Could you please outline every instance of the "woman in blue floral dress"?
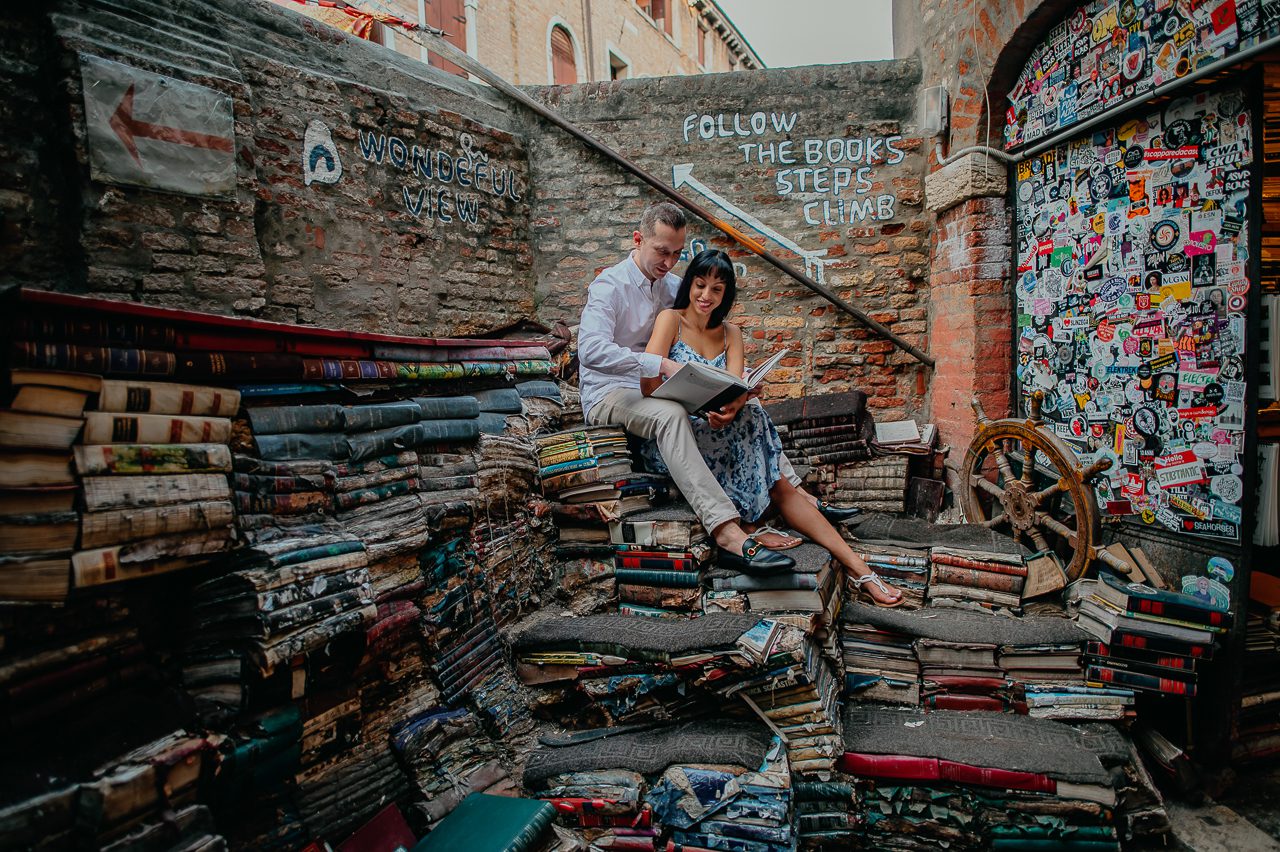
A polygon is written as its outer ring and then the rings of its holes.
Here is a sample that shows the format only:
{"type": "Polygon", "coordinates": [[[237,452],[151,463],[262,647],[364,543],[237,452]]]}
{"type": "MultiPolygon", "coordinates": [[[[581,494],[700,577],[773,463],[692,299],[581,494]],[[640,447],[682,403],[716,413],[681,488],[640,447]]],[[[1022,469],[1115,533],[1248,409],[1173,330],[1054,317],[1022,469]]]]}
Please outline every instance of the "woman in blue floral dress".
{"type": "MultiPolygon", "coordinates": [[[[746,395],[704,418],[692,417],[692,429],[703,458],[747,526],[758,523],[773,504],[788,524],[831,552],[842,563],[873,602],[881,606],[896,606],[902,602],[901,593],[884,582],[853,551],[813,503],[780,474],[781,441],[770,418],[758,402],[746,395]]],[[[720,250],[706,250],[695,256],[687,267],[673,307],[658,316],[646,351],[683,363],[694,361],[718,367],[740,376],[744,373],[743,337],[740,328],[724,321],[736,299],[736,276],[730,258],[720,250]]],[[[650,470],[667,471],[654,442],[646,441],[641,452],[650,470]]],[[[661,383],[661,378],[641,379],[641,391],[649,396],[661,383]]]]}

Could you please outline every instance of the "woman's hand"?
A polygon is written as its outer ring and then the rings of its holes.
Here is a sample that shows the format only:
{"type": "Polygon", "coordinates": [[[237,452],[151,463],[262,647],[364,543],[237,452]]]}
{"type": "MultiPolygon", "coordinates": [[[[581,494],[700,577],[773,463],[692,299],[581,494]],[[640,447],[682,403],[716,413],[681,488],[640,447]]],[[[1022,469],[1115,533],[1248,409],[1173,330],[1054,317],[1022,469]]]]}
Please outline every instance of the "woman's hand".
{"type": "Polygon", "coordinates": [[[749,397],[745,394],[723,406],[717,411],[708,412],[707,417],[710,426],[714,429],[721,429],[731,424],[747,401],[749,397]]]}

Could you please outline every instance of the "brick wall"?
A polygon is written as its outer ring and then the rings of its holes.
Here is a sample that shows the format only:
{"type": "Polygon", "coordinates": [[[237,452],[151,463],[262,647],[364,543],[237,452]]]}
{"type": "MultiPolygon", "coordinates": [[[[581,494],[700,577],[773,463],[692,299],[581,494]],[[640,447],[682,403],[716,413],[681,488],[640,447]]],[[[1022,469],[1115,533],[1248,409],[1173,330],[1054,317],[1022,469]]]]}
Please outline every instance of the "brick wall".
{"type": "MultiPolygon", "coordinates": [[[[926,288],[930,220],[922,207],[923,148],[914,131],[914,106],[919,67],[915,62],[886,62],[641,81],[540,90],[537,95],[664,181],[675,181],[675,165],[690,165],[681,191],[740,226],[752,227],[736,210],[756,219],[770,234],[767,248],[803,268],[804,261],[779,243],[779,238],[817,256],[809,271],[841,296],[919,346],[926,343],[928,304],[926,288]],[[822,169],[819,192],[812,192],[813,174],[798,169],[822,169]],[[836,168],[848,186],[832,187],[836,168]]],[[[789,345],[801,350],[769,392],[778,397],[859,388],[869,392],[878,417],[888,418],[921,412],[925,375],[915,361],[759,259],[736,248],[710,226],[697,221],[689,227],[690,251],[705,246],[727,248],[742,265],[739,304],[734,316],[748,332],[748,360],[789,345]]],[[[594,273],[624,257],[641,211],[657,194],[558,132],[543,128],[529,137],[535,205],[532,227],[539,318],[576,323],[594,273]]]]}
{"type": "MultiPolygon", "coordinates": [[[[34,121],[6,121],[1,135],[7,151],[0,204],[5,208],[2,254],[23,259],[0,272],[0,282],[85,292],[224,313],[401,333],[462,334],[512,321],[532,310],[527,196],[529,181],[521,121],[496,94],[277,7],[228,1],[166,3],[138,0],[125,15],[112,5],[63,3],[18,15],[1,45],[4,66],[19,76],[3,97],[5,115],[37,112],[34,121]],[[231,96],[234,119],[234,189],[223,197],[174,194],[91,179],[80,58],[81,51],[231,96]],[[337,183],[304,181],[305,134],[314,121],[326,133],[343,168],[337,183]],[[448,162],[449,179],[417,175],[410,158],[415,146],[448,162]],[[458,164],[464,161],[471,187],[463,187],[458,164]]],[[[165,117],[139,114],[161,124],[165,117]]]]}

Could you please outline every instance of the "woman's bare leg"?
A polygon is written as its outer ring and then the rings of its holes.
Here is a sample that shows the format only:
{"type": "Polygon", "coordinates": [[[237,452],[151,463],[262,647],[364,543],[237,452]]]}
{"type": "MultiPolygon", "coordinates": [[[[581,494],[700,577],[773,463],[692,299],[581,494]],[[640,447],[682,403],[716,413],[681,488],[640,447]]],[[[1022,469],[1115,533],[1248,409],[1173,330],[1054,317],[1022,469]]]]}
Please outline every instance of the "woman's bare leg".
{"type": "MultiPolygon", "coordinates": [[[[855,577],[863,576],[871,572],[863,559],[856,555],[837,531],[808,499],[785,479],[780,479],[770,490],[770,496],[784,518],[790,526],[826,549],[855,577]]],[[[892,604],[901,599],[901,592],[888,585],[891,592],[887,595],[872,582],[863,587],[878,603],[892,604]]]]}

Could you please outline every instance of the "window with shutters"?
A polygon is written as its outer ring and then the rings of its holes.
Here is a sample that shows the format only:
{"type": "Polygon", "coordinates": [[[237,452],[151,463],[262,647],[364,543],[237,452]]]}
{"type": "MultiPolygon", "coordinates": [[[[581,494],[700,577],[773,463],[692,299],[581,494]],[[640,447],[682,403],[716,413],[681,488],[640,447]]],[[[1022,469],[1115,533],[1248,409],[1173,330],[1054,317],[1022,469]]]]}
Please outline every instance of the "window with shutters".
{"type": "Polygon", "coordinates": [[[707,68],[707,44],[709,33],[709,29],[705,23],[701,21],[698,23],[697,46],[697,61],[700,67],[707,68]]]}
{"type": "Polygon", "coordinates": [[[565,27],[557,25],[551,29],[550,41],[552,72],[552,78],[551,82],[555,85],[570,85],[578,82],[578,77],[575,58],[575,53],[572,37],[565,27]]]}
{"type": "Polygon", "coordinates": [[[672,17],[669,7],[671,0],[637,0],[636,5],[653,20],[656,25],[668,35],[672,35],[673,31],[672,17]]]}
{"type": "MultiPolygon", "coordinates": [[[[424,10],[424,22],[427,26],[444,31],[445,40],[462,51],[466,52],[466,31],[467,23],[464,0],[423,0],[424,10]]],[[[467,72],[459,66],[440,57],[431,52],[428,59],[429,64],[460,76],[467,77],[467,72]]]]}

